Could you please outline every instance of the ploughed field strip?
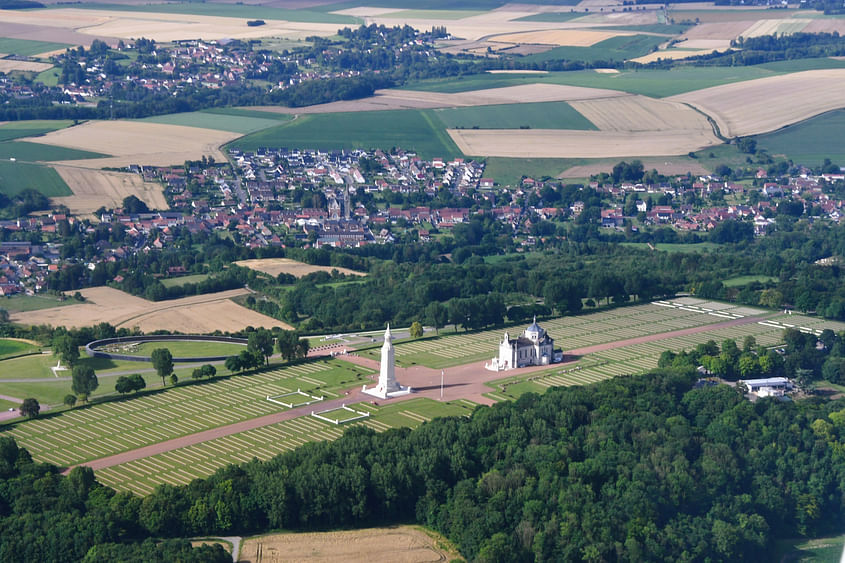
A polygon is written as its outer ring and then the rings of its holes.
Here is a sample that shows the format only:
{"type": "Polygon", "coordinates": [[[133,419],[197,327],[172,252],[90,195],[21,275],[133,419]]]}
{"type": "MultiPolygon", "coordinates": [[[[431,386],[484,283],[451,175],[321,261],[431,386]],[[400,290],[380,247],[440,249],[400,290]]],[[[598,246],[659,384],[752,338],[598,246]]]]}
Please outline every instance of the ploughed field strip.
{"type": "MultiPolygon", "coordinates": [[[[690,298],[680,298],[661,305],[649,304],[572,317],[563,317],[543,322],[544,328],[567,350],[677,330],[718,323],[728,320],[762,314],[766,311],[690,298]]],[[[502,335],[501,328],[469,334],[447,334],[439,339],[397,343],[395,347],[397,359],[403,366],[413,362],[437,368],[491,358],[495,354],[496,346],[502,335]]],[[[519,330],[514,327],[511,332],[519,330]]]]}
{"type": "Polygon", "coordinates": [[[415,427],[437,416],[468,415],[477,405],[471,401],[460,400],[445,404],[427,399],[414,399],[382,407],[365,402],[351,405],[353,409],[370,413],[370,418],[337,426],[310,416],[301,417],[219,438],[96,471],[98,481],[120,491],[129,491],[144,495],[151,493],[158,484],[167,483],[174,485],[188,484],[192,479],[206,477],[227,465],[248,462],[255,458],[265,460],[313,441],[329,441],[340,437],[345,429],[354,426],[365,426],[379,432],[398,427],[415,427]]]}
{"type": "MultiPolygon", "coordinates": [[[[282,406],[265,400],[266,396],[294,391],[334,386],[353,380],[368,370],[337,360],[311,362],[272,370],[249,376],[237,376],[209,383],[178,387],[158,393],[134,397],[128,400],[94,405],[90,408],[74,409],[59,416],[29,421],[8,431],[20,444],[28,449],[36,460],[67,466],[104,457],[171,439],[285,410],[282,406]]],[[[334,396],[329,392],[321,390],[326,396],[334,396]]]]}

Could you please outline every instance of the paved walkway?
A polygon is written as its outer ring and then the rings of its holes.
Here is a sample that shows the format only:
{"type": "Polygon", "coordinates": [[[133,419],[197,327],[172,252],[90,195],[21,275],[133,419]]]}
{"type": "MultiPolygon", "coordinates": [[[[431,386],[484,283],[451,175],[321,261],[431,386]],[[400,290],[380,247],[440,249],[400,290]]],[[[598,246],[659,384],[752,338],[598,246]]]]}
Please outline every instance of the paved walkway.
{"type": "MultiPolygon", "coordinates": [[[[363,393],[360,386],[348,390],[342,398],[322,402],[316,405],[308,405],[176,438],[81,464],[98,470],[211,440],[307,415],[318,406],[320,410],[335,408],[347,403],[372,402],[378,403],[382,401],[363,393]]],[[[485,384],[490,381],[516,374],[522,375],[538,371],[548,370],[550,366],[534,366],[507,372],[493,372],[484,368],[484,362],[475,362],[468,364],[444,369],[444,383],[442,391],[442,400],[466,399],[485,405],[492,405],[495,401],[482,395],[495,390],[485,384]]],[[[766,317],[757,316],[730,320],[724,322],[601,344],[567,351],[566,356],[572,360],[554,366],[559,367],[574,364],[581,355],[638,344],[758,322],[766,317]]],[[[388,400],[392,403],[420,397],[441,400],[441,370],[418,366],[404,368],[396,366],[396,378],[403,385],[409,385],[414,389],[414,393],[388,400]]],[[[372,386],[374,385],[380,363],[371,359],[351,354],[339,358],[374,370],[372,386]]]]}

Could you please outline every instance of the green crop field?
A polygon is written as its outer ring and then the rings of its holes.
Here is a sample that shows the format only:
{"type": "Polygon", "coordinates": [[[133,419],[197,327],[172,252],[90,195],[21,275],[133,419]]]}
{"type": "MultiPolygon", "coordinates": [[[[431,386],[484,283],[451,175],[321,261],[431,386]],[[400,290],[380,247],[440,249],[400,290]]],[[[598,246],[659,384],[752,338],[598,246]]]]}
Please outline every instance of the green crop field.
{"type": "Polygon", "coordinates": [[[14,158],[18,161],[29,162],[44,162],[64,160],[73,160],[97,158],[108,156],[104,154],[57,146],[21,141],[9,141],[0,143],[0,159],[9,159],[14,158]]]}
{"type": "Polygon", "coordinates": [[[72,195],[72,192],[56,171],[46,166],[21,162],[13,162],[6,160],[0,160],[0,192],[9,196],[14,195],[26,189],[33,189],[49,197],[67,196],[72,195]]]}
{"type": "Polygon", "coordinates": [[[226,17],[248,19],[283,20],[295,22],[341,24],[349,26],[356,26],[364,21],[362,19],[320,11],[287,9],[239,4],[232,4],[196,2],[175,2],[165,4],[139,5],[84,3],[74,6],[75,8],[132,12],[162,13],[226,17]]]}
{"type": "Polygon", "coordinates": [[[615,74],[604,74],[589,70],[530,75],[479,74],[463,77],[453,77],[442,79],[431,79],[405,84],[402,89],[452,93],[537,83],[558,84],[609,89],[660,98],[719,85],[783,74],[760,66],[740,67],[679,67],[670,69],[624,70],[615,74]]]}
{"type": "Polygon", "coordinates": [[[614,36],[589,47],[557,47],[548,51],[523,57],[525,61],[541,62],[551,60],[571,60],[592,62],[599,61],[622,61],[645,55],[655,50],[657,46],[666,41],[666,37],[649,35],[614,36]]]}
{"type": "Polygon", "coordinates": [[[178,341],[159,341],[157,342],[144,342],[122,346],[120,351],[115,349],[115,353],[143,356],[149,356],[155,349],[162,348],[168,349],[174,357],[197,357],[231,355],[235,355],[246,349],[245,345],[235,343],[178,341]]]}
{"type": "Polygon", "coordinates": [[[521,179],[525,176],[535,179],[540,179],[546,177],[555,178],[570,167],[587,163],[587,159],[560,159],[528,158],[524,159],[497,157],[490,157],[486,159],[485,176],[492,178],[500,185],[518,186],[521,179]]]}
{"type": "Polygon", "coordinates": [[[8,54],[14,54],[22,56],[30,56],[66,48],[72,46],[67,44],[61,43],[38,41],[14,38],[0,37],[0,52],[8,54]]]}
{"type": "Polygon", "coordinates": [[[463,155],[443,128],[436,116],[428,110],[396,110],[391,111],[357,112],[305,115],[291,122],[250,134],[235,141],[229,145],[250,151],[263,147],[293,147],[329,150],[339,149],[376,148],[388,149],[395,147],[417,152],[422,158],[430,159],[435,157],[452,158],[463,155]]]}
{"type": "Polygon", "coordinates": [[[845,165],[845,110],[839,110],[817,116],[797,124],[789,126],[781,130],[756,137],[759,148],[765,149],[770,155],[783,155],[797,164],[803,164],[809,166],[815,166],[820,164],[827,158],[840,165],[845,165]]]}
{"type": "Polygon", "coordinates": [[[204,281],[211,276],[208,274],[196,274],[192,275],[170,278],[164,278],[160,280],[163,285],[168,288],[172,287],[181,286],[190,283],[198,283],[204,281]]]}
{"type": "Polygon", "coordinates": [[[509,104],[441,109],[432,110],[446,128],[515,129],[522,127],[552,129],[596,130],[597,128],[586,118],[565,102],[509,104]]]}
{"type": "Polygon", "coordinates": [[[15,340],[5,339],[0,339],[0,359],[5,357],[17,355],[29,352],[33,352],[38,350],[38,347],[30,343],[15,340]]]}
{"type": "Polygon", "coordinates": [[[275,126],[282,122],[290,120],[292,116],[284,114],[277,114],[266,112],[251,112],[255,114],[263,113],[264,117],[258,117],[254,115],[244,115],[240,113],[230,113],[199,111],[193,112],[163,115],[139,119],[139,121],[163,124],[186,126],[232,132],[245,134],[275,126]]]}
{"type": "MultiPolygon", "coordinates": [[[[334,389],[353,386],[369,380],[365,376],[369,371],[354,365],[336,360],[322,360],[265,370],[259,373],[167,389],[119,401],[97,404],[87,408],[68,411],[59,416],[24,422],[6,430],[30,450],[36,459],[64,465],[79,463],[200,431],[280,411],[283,407],[265,400],[265,396],[294,391],[300,387],[303,391],[318,391],[326,396],[335,397],[334,389]]],[[[0,389],[14,389],[15,383],[4,383],[0,389]]],[[[101,383],[101,387],[109,387],[113,391],[113,383],[101,383]]],[[[13,396],[39,396],[8,393],[13,396]]],[[[39,382],[28,386],[47,385],[39,382]]]]}
{"type": "Polygon", "coordinates": [[[677,35],[682,34],[690,29],[693,25],[673,24],[668,24],[658,23],[656,24],[632,25],[626,25],[590,28],[598,30],[627,31],[649,33],[657,33],[667,35],[677,35]]]}
{"type": "Polygon", "coordinates": [[[573,19],[587,16],[583,11],[581,12],[551,12],[535,14],[516,19],[514,21],[537,22],[562,22],[569,21],[573,19]]]}
{"type": "Polygon", "coordinates": [[[760,68],[770,70],[779,73],[786,73],[799,72],[809,70],[817,70],[845,68],[845,60],[835,59],[824,57],[822,58],[800,59],[795,59],[765,63],[757,66],[760,68]]]}
{"type": "Polygon", "coordinates": [[[17,295],[0,298],[0,308],[4,309],[11,313],[32,311],[56,307],[65,305],[78,304],[78,300],[66,299],[62,301],[52,296],[40,295],[31,296],[19,294],[17,295]]]}
{"type": "Polygon", "coordinates": [[[65,128],[70,126],[74,123],[69,120],[25,120],[5,123],[0,125],[0,141],[8,141],[24,137],[39,136],[52,131],[65,128]]]}
{"type": "Polygon", "coordinates": [[[442,20],[456,20],[481,15],[485,11],[471,10],[453,10],[449,9],[443,10],[419,9],[412,9],[389,13],[389,17],[393,18],[408,19],[420,19],[429,20],[433,19],[442,20]]]}
{"type": "Polygon", "coordinates": [[[354,410],[371,413],[368,418],[346,424],[336,425],[308,416],[282,422],[189,446],[140,460],[130,462],[97,471],[98,480],[118,490],[148,495],[159,483],[184,484],[197,477],[206,477],[228,464],[248,462],[254,458],[266,460],[308,442],[330,440],[340,437],[345,429],[354,426],[366,426],[379,432],[398,427],[416,427],[425,421],[444,416],[468,416],[477,405],[470,401],[461,400],[444,403],[423,398],[419,398],[379,407],[366,403],[349,405],[354,410]]]}

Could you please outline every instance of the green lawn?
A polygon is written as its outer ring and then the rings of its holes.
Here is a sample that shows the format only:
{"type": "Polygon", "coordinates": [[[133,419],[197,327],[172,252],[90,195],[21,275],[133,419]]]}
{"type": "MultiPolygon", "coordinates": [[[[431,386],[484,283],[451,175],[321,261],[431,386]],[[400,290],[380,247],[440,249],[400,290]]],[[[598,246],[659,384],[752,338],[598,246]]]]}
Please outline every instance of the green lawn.
{"type": "Polygon", "coordinates": [[[38,347],[26,342],[7,339],[0,339],[0,358],[22,354],[28,352],[33,352],[38,350],[38,347]]]}
{"type": "Polygon", "coordinates": [[[660,98],[713,86],[783,74],[760,66],[747,66],[745,67],[678,67],[670,69],[624,70],[615,74],[603,74],[590,70],[563,72],[552,72],[541,75],[525,75],[479,74],[462,77],[452,77],[441,79],[431,79],[405,84],[402,89],[443,92],[463,92],[481,89],[540,83],[559,84],[616,90],[660,98]]]}
{"type": "Polygon", "coordinates": [[[246,115],[242,112],[234,113],[230,109],[230,113],[201,111],[156,116],[141,119],[137,121],[165,124],[186,126],[246,134],[277,125],[281,122],[290,120],[292,116],[284,114],[275,114],[267,112],[250,112],[254,115],[246,115]],[[264,114],[264,117],[259,117],[254,114],[264,114]]]}
{"type": "Polygon", "coordinates": [[[397,110],[393,111],[355,112],[327,114],[304,115],[291,122],[250,134],[235,141],[229,145],[250,151],[263,147],[294,147],[329,150],[337,149],[374,148],[388,149],[395,147],[417,152],[422,158],[430,159],[435,157],[452,158],[463,155],[443,128],[436,116],[429,110],[397,110]]]}
{"type": "Polygon", "coordinates": [[[196,274],[192,275],[170,278],[164,278],[159,281],[167,288],[181,286],[189,283],[193,283],[195,284],[204,281],[211,276],[208,274],[196,274]]]}
{"type": "Polygon", "coordinates": [[[65,48],[72,46],[68,44],[12,38],[0,37],[0,53],[13,54],[24,56],[30,56],[65,48]]]}
{"type": "Polygon", "coordinates": [[[204,342],[200,341],[194,342],[183,342],[175,341],[173,342],[162,341],[158,342],[144,342],[134,346],[127,346],[125,352],[117,352],[131,355],[148,356],[156,349],[161,348],[167,348],[174,357],[190,357],[235,355],[246,349],[246,346],[240,344],[232,343],[204,342]]]}
{"type": "Polygon", "coordinates": [[[26,189],[33,189],[49,197],[68,196],[73,193],[54,169],[41,165],[22,162],[13,162],[6,160],[0,160],[0,192],[10,196],[18,193],[26,189]]]}
{"type": "Polygon", "coordinates": [[[666,37],[649,35],[614,36],[589,47],[573,47],[567,46],[557,47],[548,51],[527,56],[523,59],[527,61],[541,62],[551,60],[569,60],[593,62],[600,61],[622,61],[645,55],[653,51],[657,46],[666,41],[666,37]]]}
{"type": "Polygon", "coordinates": [[[565,102],[548,102],[542,103],[507,104],[443,109],[437,109],[433,111],[446,128],[516,129],[524,127],[550,129],[596,130],[597,128],[585,117],[565,102]]]}
{"type": "Polygon", "coordinates": [[[68,127],[72,125],[74,121],[68,120],[25,120],[23,121],[16,121],[0,124],[0,141],[7,141],[25,137],[36,136],[42,135],[48,132],[68,127]]]}
{"type": "Polygon", "coordinates": [[[43,71],[37,74],[33,80],[34,82],[38,82],[43,84],[47,86],[54,87],[58,85],[58,80],[60,72],[56,67],[54,67],[43,71]]]}
{"type": "Polygon", "coordinates": [[[495,157],[487,157],[484,176],[492,178],[501,185],[517,186],[524,175],[538,180],[545,177],[555,178],[570,167],[587,163],[588,159],[554,159],[536,158],[526,159],[495,157]]]}
{"type": "Polygon", "coordinates": [[[740,276],[728,279],[722,282],[725,287],[732,287],[743,286],[753,282],[766,283],[775,282],[779,279],[773,276],[759,275],[747,275],[745,276],[740,276]]]}
{"type": "Polygon", "coordinates": [[[33,311],[56,307],[65,305],[78,304],[76,300],[68,299],[61,301],[55,297],[44,295],[36,295],[32,296],[17,294],[19,295],[4,297],[0,298],[0,307],[11,313],[33,311]]]}
{"type": "Polygon", "coordinates": [[[64,160],[75,160],[106,157],[110,155],[38,143],[34,143],[22,141],[8,141],[0,143],[0,159],[6,160],[14,158],[18,161],[29,162],[46,162],[64,160]]]}
{"type": "Polygon", "coordinates": [[[777,554],[774,560],[779,561],[787,561],[791,563],[805,562],[820,563],[838,563],[843,552],[843,546],[845,546],[845,534],[833,537],[810,539],[803,538],[797,539],[783,539],[777,541],[777,554]]]}
{"type": "Polygon", "coordinates": [[[763,148],[772,155],[783,155],[794,162],[810,166],[815,166],[820,164],[827,158],[840,165],[845,165],[845,110],[838,110],[817,116],[802,122],[768,134],[757,136],[758,148],[763,148]]]}

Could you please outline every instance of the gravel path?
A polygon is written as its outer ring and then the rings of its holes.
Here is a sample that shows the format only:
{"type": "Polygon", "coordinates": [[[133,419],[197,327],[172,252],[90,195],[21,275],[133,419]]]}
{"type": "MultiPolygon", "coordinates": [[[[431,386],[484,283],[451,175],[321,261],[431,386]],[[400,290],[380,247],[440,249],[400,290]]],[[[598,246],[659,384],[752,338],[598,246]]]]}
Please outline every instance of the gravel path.
{"type": "MultiPolygon", "coordinates": [[[[320,410],[335,408],[343,404],[367,401],[378,404],[381,400],[362,393],[360,386],[347,391],[344,397],[319,403],[291,409],[165,441],[81,464],[97,470],[140,459],[177,449],[307,415],[318,406],[320,410]]],[[[442,400],[466,399],[485,405],[492,405],[495,401],[482,395],[494,390],[485,384],[515,372],[493,372],[484,368],[484,361],[444,369],[442,400]]],[[[757,316],[730,320],[724,322],[601,344],[567,351],[566,356],[573,357],[643,343],[758,322],[766,317],[757,316]]],[[[390,399],[391,404],[419,397],[441,400],[441,370],[418,366],[407,368],[396,367],[396,378],[402,385],[410,385],[414,390],[412,394],[390,399]]],[[[342,359],[373,370],[372,380],[376,380],[379,365],[378,361],[354,355],[344,355],[342,359]]],[[[518,369],[519,375],[549,369],[549,366],[534,366],[518,369]]],[[[570,361],[555,365],[560,367],[576,363],[577,357],[570,361]]]]}

